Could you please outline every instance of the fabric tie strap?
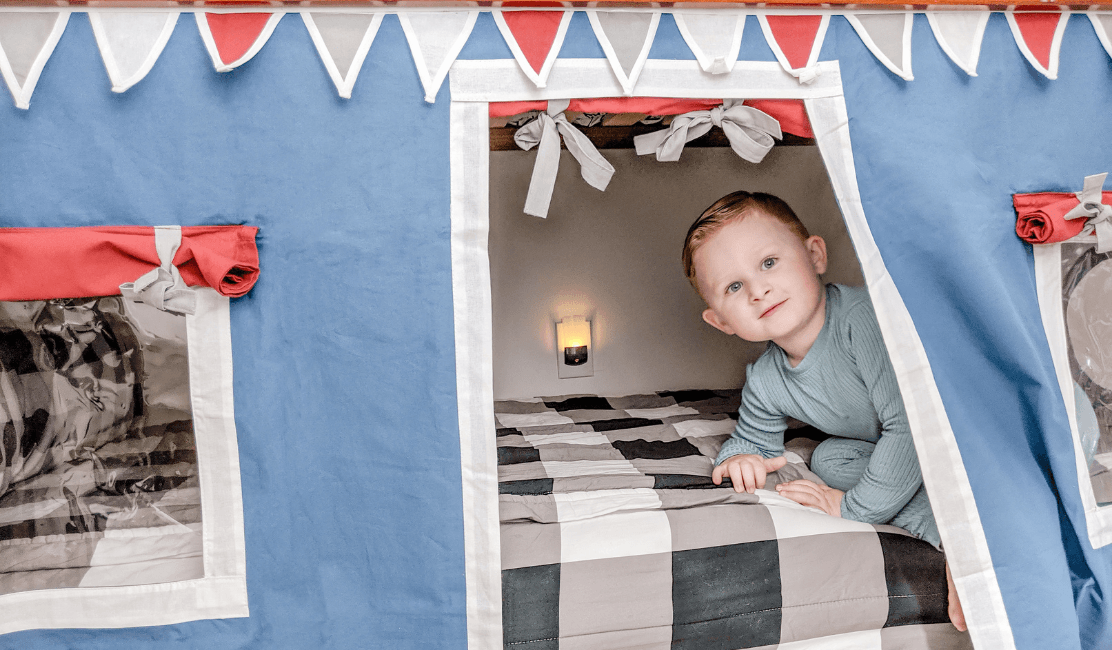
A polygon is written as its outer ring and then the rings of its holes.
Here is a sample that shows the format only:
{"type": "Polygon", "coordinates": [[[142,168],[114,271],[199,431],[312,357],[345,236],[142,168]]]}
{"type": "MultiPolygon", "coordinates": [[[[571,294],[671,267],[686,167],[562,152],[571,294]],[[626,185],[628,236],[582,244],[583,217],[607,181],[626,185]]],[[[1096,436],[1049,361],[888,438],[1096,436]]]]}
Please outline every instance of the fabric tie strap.
{"type": "Polygon", "coordinates": [[[173,260],[182,240],[181,226],[159,226],[155,229],[155,244],[161,265],[146,273],[133,282],[120,285],[121,294],[126,298],[145,303],[161,310],[179,314],[194,314],[196,305],[195,291],[187,286],[173,260]]]}
{"type": "Polygon", "coordinates": [[[726,100],[722,106],[709,110],[695,111],[676,116],[668,129],[637,136],[634,139],[637,155],[644,155],[655,152],[658,161],[678,161],[686,143],[705,134],[714,126],[719,126],[725,133],[733,151],[743,159],[753,163],[760,163],[774,145],[774,138],[781,139],[782,134],[778,120],[761,111],[741,104],[741,100],[726,100]]]}
{"type": "Polygon", "coordinates": [[[569,100],[554,100],[549,102],[547,111],[515,131],[514,140],[521,149],[527,151],[538,146],[537,154],[524,209],[525,214],[545,218],[550,204],[560,160],[560,141],[561,135],[569,152],[580,165],[581,176],[590,186],[604,191],[615,171],[613,167],[597,150],[587,137],[568,122],[564,114],[569,104],[569,100]]]}
{"type": "Polygon", "coordinates": [[[1087,226],[1092,227],[1097,239],[1096,249],[1098,253],[1105,253],[1112,249],[1112,206],[1102,203],[1102,189],[1108,172],[1085,177],[1083,191],[1076,193],[1079,204],[1064,215],[1064,219],[1069,220],[1083,218],[1088,218],[1087,226]]]}

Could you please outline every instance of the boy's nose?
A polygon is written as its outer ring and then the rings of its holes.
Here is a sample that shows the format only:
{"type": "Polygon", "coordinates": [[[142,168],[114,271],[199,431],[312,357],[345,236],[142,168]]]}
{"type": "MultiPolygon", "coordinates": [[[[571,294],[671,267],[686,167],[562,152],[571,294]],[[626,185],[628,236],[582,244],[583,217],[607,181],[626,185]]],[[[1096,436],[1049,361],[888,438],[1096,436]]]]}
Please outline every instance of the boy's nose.
{"type": "Polygon", "coordinates": [[[751,282],[747,286],[749,290],[749,296],[751,301],[757,301],[761,299],[769,293],[770,289],[768,285],[761,283],[755,283],[751,282]]]}

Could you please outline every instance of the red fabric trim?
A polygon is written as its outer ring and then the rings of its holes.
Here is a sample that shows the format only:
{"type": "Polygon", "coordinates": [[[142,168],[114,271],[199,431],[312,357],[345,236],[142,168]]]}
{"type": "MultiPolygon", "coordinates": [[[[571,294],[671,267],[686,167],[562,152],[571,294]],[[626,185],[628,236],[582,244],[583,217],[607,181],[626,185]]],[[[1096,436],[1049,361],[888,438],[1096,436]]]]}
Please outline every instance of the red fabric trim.
{"type": "Polygon", "coordinates": [[[773,37],[793,69],[805,67],[810,57],[823,16],[806,16],[768,15],[766,19],[773,37]]]}
{"type": "Polygon", "coordinates": [[[1044,68],[1049,68],[1054,34],[1061,16],[1061,12],[1055,9],[1052,13],[1014,13],[1013,17],[1025,43],[1035,57],[1044,68]]]}
{"type": "Polygon", "coordinates": [[[206,13],[205,16],[219,55],[223,64],[230,64],[243,57],[256,41],[264,28],[272,14],[265,12],[257,13],[242,13],[230,14],[206,13]]]}
{"type": "MultiPolygon", "coordinates": [[[[1075,194],[1060,192],[1042,192],[1044,193],[1013,194],[1013,204],[1017,214],[1016,233],[1022,239],[1030,243],[1047,244],[1065,241],[1079,234],[1087,224],[1087,218],[1065,220],[1064,215],[1080,203],[1075,194]]],[[[1112,192],[1102,192],[1102,203],[1112,204],[1112,192]]]]}
{"type": "MultiPolygon", "coordinates": [[[[133,281],[159,264],[153,228],[141,226],[117,227],[49,228],[0,228],[0,300],[37,300],[112,295],[119,295],[119,284],[133,281]]],[[[245,226],[197,226],[182,228],[182,244],[173,260],[188,285],[212,287],[224,296],[235,297],[245,295],[254,285],[259,275],[259,261],[255,238],[258,228],[245,226]]]]}
{"type": "MultiPolygon", "coordinates": [[[[544,11],[508,11],[501,14],[518,45],[534,72],[539,73],[553,45],[564,12],[544,11]]],[[[520,6],[519,3],[505,2],[503,6],[520,6]]],[[[557,3],[537,4],[541,6],[561,6],[557,3]]]]}
{"type": "MultiPolygon", "coordinates": [[[[651,115],[673,115],[692,111],[709,109],[723,104],[721,99],[627,98],[597,98],[571,100],[568,110],[580,112],[629,113],[643,113],[651,115]]],[[[813,138],[814,134],[810,126],[802,100],[780,99],[763,99],[759,100],[747,100],[743,103],[769,114],[780,122],[782,131],[802,137],[813,138]]],[[[489,104],[489,117],[505,117],[533,110],[547,110],[547,101],[525,101],[521,102],[493,102],[489,104]]]]}

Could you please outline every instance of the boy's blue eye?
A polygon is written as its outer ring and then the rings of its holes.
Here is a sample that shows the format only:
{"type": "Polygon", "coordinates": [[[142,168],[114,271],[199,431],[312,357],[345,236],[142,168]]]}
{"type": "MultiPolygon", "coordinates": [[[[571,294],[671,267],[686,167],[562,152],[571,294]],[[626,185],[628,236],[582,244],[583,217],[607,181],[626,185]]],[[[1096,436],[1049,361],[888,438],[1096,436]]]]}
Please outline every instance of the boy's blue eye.
{"type": "Polygon", "coordinates": [[[764,260],[761,265],[762,269],[766,270],[772,268],[777,262],[776,258],[771,257],[764,260]]]}
{"type": "Polygon", "coordinates": [[[742,286],[742,282],[733,282],[726,288],[726,293],[734,293],[740,290],[742,286]]]}

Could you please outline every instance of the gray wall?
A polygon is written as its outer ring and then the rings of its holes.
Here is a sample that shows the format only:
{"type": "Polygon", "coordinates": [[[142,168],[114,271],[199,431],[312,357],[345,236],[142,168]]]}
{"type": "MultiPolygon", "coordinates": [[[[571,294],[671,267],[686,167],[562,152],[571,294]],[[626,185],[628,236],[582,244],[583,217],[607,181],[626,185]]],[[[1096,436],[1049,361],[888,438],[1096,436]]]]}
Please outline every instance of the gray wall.
{"type": "Polygon", "coordinates": [[[535,155],[528,151],[491,152],[490,253],[493,309],[494,393],[497,399],[574,394],[624,395],[670,389],[737,387],[744,381],[744,367],[765,348],[718,332],[703,322],[700,315],[705,306],[683,276],[680,253],[687,229],[700,212],[724,194],[740,189],[775,193],[789,202],[811,232],[827,239],[831,260],[826,281],[862,285],[861,273],[816,147],[776,147],[760,165],[748,164],[727,148],[688,148],[678,163],[661,163],[649,156],[637,157],[632,150],[605,150],[603,154],[617,170],[605,193],[591,188],[579,177],[578,166],[565,150],[547,220],[522,214],[535,155]],[[594,376],[561,380],[557,378],[554,321],[573,315],[587,315],[593,322],[594,376]]]}

